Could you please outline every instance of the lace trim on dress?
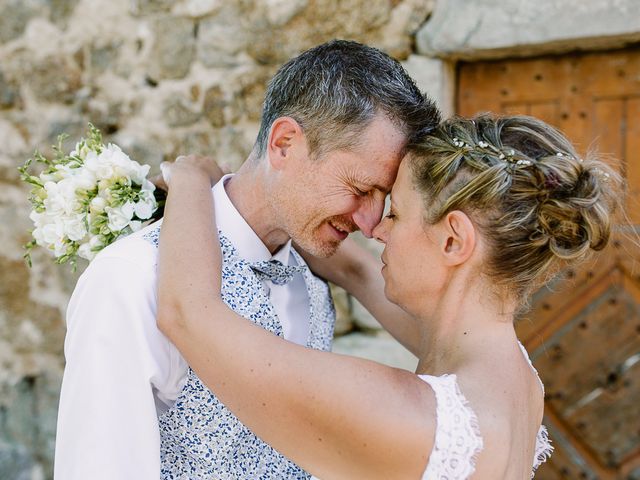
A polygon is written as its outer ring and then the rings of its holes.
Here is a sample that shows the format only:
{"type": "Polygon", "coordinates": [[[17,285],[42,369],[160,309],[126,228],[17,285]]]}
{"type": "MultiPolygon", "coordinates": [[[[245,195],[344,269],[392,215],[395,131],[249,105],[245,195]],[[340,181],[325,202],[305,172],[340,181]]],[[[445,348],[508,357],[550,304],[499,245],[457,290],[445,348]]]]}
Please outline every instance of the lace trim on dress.
{"type": "MultiPolygon", "coordinates": [[[[549,459],[554,449],[548,436],[548,432],[546,426],[542,425],[541,426],[537,434],[533,467],[533,471],[531,477],[532,479],[538,467],[549,459]]],[[[542,389],[544,396],[544,385],[525,348],[522,343],[518,342],[520,348],[525,358],[536,375],[542,389]]]]}
{"type": "Polygon", "coordinates": [[[541,425],[537,435],[536,442],[535,454],[534,458],[533,471],[531,477],[533,479],[535,472],[540,465],[545,462],[549,459],[554,449],[548,436],[548,432],[546,426],[541,425]]]}
{"type": "Polygon", "coordinates": [[[483,448],[483,441],[481,436],[477,417],[459,388],[455,373],[436,377],[428,375],[419,375],[424,381],[430,385],[436,395],[436,429],[434,445],[422,480],[463,480],[468,478],[475,472],[475,463],[477,456],[483,448]]]}

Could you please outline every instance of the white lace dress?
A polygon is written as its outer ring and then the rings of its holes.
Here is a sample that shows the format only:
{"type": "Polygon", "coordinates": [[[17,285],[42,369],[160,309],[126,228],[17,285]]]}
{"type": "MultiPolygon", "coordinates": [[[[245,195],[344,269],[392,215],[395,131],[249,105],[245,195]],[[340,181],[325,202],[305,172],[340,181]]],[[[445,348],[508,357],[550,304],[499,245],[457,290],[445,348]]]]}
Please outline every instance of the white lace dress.
{"type": "MultiPolygon", "coordinates": [[[[477,417],[459,388],[455,374],[446,374],[441,376],[419,375],[433,389],[436,399],[436,416],[437,422],[434,446],[422,479],[427,480],[464,480],[469,478],[475,470],[475,458],[481,451],[483,447],[483,442],[478,425],[477,417]]],[[[553,450],[548,437],[546,427],[542,425],[537,434],[535,454],[533,461],[533,467],[532,478],[538,466],[546,460],[553,450]]],[[[531,367],[535,371],[524,348],[520,346],[531,367]]]]}

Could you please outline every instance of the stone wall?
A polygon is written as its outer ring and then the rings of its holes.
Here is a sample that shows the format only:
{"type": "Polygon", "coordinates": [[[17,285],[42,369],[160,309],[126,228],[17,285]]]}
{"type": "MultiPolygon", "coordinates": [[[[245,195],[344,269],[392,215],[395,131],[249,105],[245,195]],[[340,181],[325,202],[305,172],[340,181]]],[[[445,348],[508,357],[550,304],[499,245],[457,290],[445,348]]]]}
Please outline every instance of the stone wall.
{"type": "MultiPolygon", "coordinates": [[[[20,183],[16,169],[37,148],[48,154],[59,133],[65,132],[78,139],[90,120],[138,161],[154,166],[181,153],[209,153],[237,167],[248,154],[257,132],[264,86],[280,64],[303,50],[333,38],[348,38],[377,46],[433,79],[413,53],[414,33],[428,18],[434,1],[405,0],[0,0],[0,245],[0,404],[0,479],[38,479],[51,477],[57,401],[63,367],[64,311],[77,277],[65,267],[56,267],[43,252],[35,252],[32,270],[23,263],[21,245],[27,242],[29,229],[27,191],[20,183]]],[[[358,353],[412,369],[416,361],[391,340],[359,305],[350,300],[344,292],[335,292],[340,312],[338,351],[358,353]]]]}
{"type": "MultiPolygon", "coordinates": [[[[399,58],[421,87],[433,96],[447,115],[453,112],[455,60],[529,55],[578,49],[611,48],[640,40],[640,3],[636,0],[473,0],[129,0],[0,0],[0,246],[0,404],[0,479],[28,479],[51,478],[57,400],[63,367],[64,311],[77,277],[65,267],[57,267],[41,252],[35,252],[32,270],[21,259],[29,228],[27,190],[20,184],[16,168],[37,148],[46,153],[62,131],[77,139],[91,121],[136,159],[154,166],[181,153],[213,154],[236,168],[248,154],[258,129],[261,103],[266,83],[281,63],[303,50],[333,38],[349,38],[376,46],[399,58]]],[[[335,290],[339,314],[335,351],[360,355],[412,369],[416,360],[387,336],[361,306],[342,291],[335,290]]]]}
{"type": "Polygon", "coordinates": [[[439,2],[429,22],[424,25],[416,36],[418,54],[450,59],[466,59],[471,60],[539,55],[579,50],[594,50],[619,48],[640,41],[640,3],[636,0],[479,0],[445,0],[439,2]]]}

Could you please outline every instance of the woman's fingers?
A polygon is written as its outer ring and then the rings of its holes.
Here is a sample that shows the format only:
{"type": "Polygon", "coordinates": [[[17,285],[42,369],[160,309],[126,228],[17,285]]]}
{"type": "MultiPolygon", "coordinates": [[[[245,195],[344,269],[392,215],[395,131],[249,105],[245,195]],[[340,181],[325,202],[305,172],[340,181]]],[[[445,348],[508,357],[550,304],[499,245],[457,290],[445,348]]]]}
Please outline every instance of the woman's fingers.
{"type": "Polygon", "coordinates": [[[162,162],[160,165],[162,181],[158,180],[157,184],[154,177],[152,181],[157,187],[167,190],[170,184],[171,176],[178,172],[198,172],[208,177],[212,185],[216,183],[227,173],[231,170],[226,166],[221,166],[211,157],[195,155],[179,155],[174,162],[162,162]],[[163,182],[165,187],[163,188],[162,184],[163,182]]]}
{"type": "Polygon", "coordinates": [[[155,176],[149,178],[149,181],[154,184],[157,188],[166,191],[168,191],[168,186],[162,173],[155,176]]]}

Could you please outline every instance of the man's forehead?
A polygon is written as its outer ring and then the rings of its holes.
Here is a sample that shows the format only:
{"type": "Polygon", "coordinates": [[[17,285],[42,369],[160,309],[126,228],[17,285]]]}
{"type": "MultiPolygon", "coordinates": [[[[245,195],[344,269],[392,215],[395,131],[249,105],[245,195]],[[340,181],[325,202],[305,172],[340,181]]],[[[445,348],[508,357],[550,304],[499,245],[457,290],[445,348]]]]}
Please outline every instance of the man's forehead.
{"type": "Polygon", "coordinates": [[[371,186],[375,189],[389,194],[397,177],[398,169],[398,164],[387,164],[382,166],[384,168],[378,168],[376,174],[376,178],[372,178],[371,186]]]}

